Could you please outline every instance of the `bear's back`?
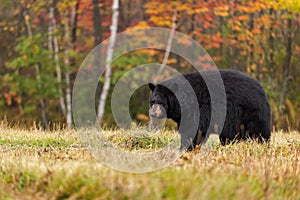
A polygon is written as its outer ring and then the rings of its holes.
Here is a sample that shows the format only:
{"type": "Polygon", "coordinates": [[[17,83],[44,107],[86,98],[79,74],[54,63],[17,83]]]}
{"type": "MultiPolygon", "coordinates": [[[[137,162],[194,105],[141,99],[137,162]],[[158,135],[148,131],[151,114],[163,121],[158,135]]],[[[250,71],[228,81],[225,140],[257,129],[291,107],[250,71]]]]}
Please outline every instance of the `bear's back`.
{"type": "MultiPolygon", "coordinates": [[[[259,81],[241,72],[234,70],[206,70],[208,71],[195,72],[184,74],[184,76],[189,83],[190,83],[196,94],[201,95],[202,100],[205,97],[209,97],[211,93],[218,91],[222,91],[223,87],[225,88],[227,100],[241,104],[245,104],[249,106],[254,103],[256,104],[267,103],[267,97],[264,91],[262,86],[259,81]]],[[[258,105],[254,105],[257,107],[258,105]]]]}

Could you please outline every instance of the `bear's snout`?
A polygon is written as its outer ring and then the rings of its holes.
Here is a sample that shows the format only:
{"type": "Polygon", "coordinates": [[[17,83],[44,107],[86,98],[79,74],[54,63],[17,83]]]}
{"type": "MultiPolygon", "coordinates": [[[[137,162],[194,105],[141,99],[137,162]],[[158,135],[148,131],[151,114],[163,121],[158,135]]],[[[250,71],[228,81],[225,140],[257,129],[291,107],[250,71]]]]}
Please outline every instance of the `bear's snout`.
{"type": "Polygon", "coordinates": [[[151,117],[160,119],[168,117],[166,115],[166,111],[162,105],[158,104],[153,104],[150,109],[149,113],[151,117]]]}

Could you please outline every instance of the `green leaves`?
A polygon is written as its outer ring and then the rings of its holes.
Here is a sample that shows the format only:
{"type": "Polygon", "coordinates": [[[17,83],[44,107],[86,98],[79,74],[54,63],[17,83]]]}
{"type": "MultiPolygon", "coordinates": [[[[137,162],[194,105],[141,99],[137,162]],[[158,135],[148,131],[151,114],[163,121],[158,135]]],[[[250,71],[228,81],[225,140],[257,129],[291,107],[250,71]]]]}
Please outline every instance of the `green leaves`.
{"type": "MultiPolygon", "coordinates": [[[[54,63],[50,51],[45,48],[43,44],[44,38],[45,40],[45,35],[37,34],[31,38],[25,37],[21,37],[18,42],[18,44],[15,48],[15,50],[18,55],[15,59],[8,63],[8,66],[12,71],[6,75],[4,79],[9,86],[10,84],[10,91],[15,92],[21,95],[26,97],[30,97],[32,103],[33,102],[38,101],[39,98],[45,98],[49,99],[54,98],[58,98],[57,86],[58,86],[55,76],[55,70],[54,63]]],[[[29,113],[34,111],[35,106],[27,104],[29,103],[25,101],[24,106],[25,106],[24,111],[29,113]]]]}

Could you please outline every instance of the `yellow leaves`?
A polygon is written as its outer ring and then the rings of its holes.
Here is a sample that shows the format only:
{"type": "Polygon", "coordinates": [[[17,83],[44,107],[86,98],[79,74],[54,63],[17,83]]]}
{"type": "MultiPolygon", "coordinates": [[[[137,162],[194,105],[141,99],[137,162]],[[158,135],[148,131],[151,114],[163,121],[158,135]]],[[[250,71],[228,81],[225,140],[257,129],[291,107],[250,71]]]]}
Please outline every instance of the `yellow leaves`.
{"type": "Polygon", "coordinates": [[[172,64],[177,63],[177,62],[176,58],[170,58],[172,59],[168,59],[167,64],[172,64]]]}
{"type": "Polygon", "coordinates": [[[246,35],[244,34],[239,34],[237,37],[239,41],[246,41],[247,39],[246,35]]]}
{"type": "Polygon", "coordinates": [[[300,13],[300,0],[275,0],[277,1],[273,0],[265,0],[276,10],[287,10],[291,12],[293,12],[300,13]]]}
{"type": "Polygon", "coordinates": [[[210,11],[209,10],[209,9],[205,7],[201,8],[198,8],[194,9],[195,13],[198,14],[206,12],[210,11]]]}
{"type": "Polygon", "coordinates": [[[250,65],[252,66],[248,66],[246,70],[247,74],[249,74],[250,76],[251,72],[255,72],[257,69],[257,65],[255,64],[250,65]]]}
{"type": "Polygon", "coordinates": [[[257,24],[259,24],[263,25],[268,28],[268,27],[273,26],[274,29],[274,23],[272,23],[272,20],[270,16],[266,15],[261,15],[263,16],[259,16],[261,17],[257,20],[257,24]]]}
{"type": "Polygon", "coordinates": [[[25,15],[25,20],[28,21],[30,20],[30,16],[29,15],[25,15]]]}
{"type": "Polygon", "coordinates": [[[147,54],[153,56],[157,54],[157,51],[153,49],[148,49],[147,53],[149,53],[147,54]]]}
{"type": "Polygon", "coordinates": [[[251,31],[247,30],[246,31],[246,35],[250,38],[254,37],[253,36],[253,33],[251,31]]]}
{"type": "Polygon", "coordinates": [[[135,28],[144,28],[149,27],[148,23],[146,21],[143,21],[139,22],[136,26],[135,24],[135,28]]]}
{"type": "Polygon", "coordinates": [[[151,16],[150,19],[150,21],[154,23],[158,26],[163,27],[171,27],[171,19],[167,20],[166,17],[164,20],[162,17],[156,16],[151,16]]]}
{"type": "Polygon", "coordinates": [[[264,9],[267,9],[267,7],[265,3],[261,2],[258,1],[254,2],[249,1],[247,5],[236,4],[238,5],[236,7],[239,12],[244,13],[252,13],[259,12],[264,9]]]}
{"type": "Polygon", "coordinates": [[[59,12],[62,13],[66,11],[67,9],[71,8],[76,5],[76,1],[74,0],[60,0],[62,1],[58,1],[57,6],[59,12]]]}
{"type": "Polygon", "coordinates": [[[236,7],[236,8],[239,12],[246,13],[250,13],[250,8],[249,8],[246,6],[237,4],[236,7]]]}
{"type": "Polygon", "coordinates": [[[160,1],[149,1],[149,2],[145,4],[146,13],[151,16],[150,17],[150,23],[152,26],[152,22],[155,26],[166,27],[171,27],[172,21],[172,17],[175,11],[178,15],[177,18],[181,20],[183,13],[186,14],[191,15],[197,13],[197,12],[208,11],[207,7],[202,10],[196,9],[188,4],[183,2],[177,1],[162,2],[160,1]]]}
{"type": "Polygon", "coordinates": [[[178,10],[176,11],[183,11],[190,10],[187,4],[184,4],[182,3],[180,4],[176,7],[174,8],[178,10]]]}
{"type": "Polygon", "coordinates": [[[167,2],[164,3],[160,2],[150,1],[144,6],[146,9],[146,13],[151,15],[155,15],[168,14],[168,12],[172,12],[176,11],[183,12],[191,12],[192,10],[187,4],[173,1],[167,3],[167,2]]]}
{"type": "Polygon", "coordinates": [[[252,66],[250,66],[252,71],[256,71],[257,69],[257,65],[256,64],[252,64],[252,66]]]}
{"type": "Polygon", "coordinates": [[[230,39],[229,42],[230,45],[236,45],[238,43],[237,40],[233,39],[230,39]]]}
{"type": "Polygon", "coordinates": [[[248,66],[246,70],[246,72],[249,76],[251,73],[251,68],[248,66]]]}
{"type": "Polygon", "coordinates": [[[237,19],[240,21],[248,21],[249,17],[248,15],[240,15],[242,16],[238,16],[237,19]]]}
{"type": "Polygon", "coordinates": [[[241,31],[242,30],[240,26],[236,25],[233,25],[232,28],[232,30],[237,31],[241,31]]]}
{"type": "Polygon", "coordinates": [[[247,15],[240,15],[242,16],[237,16],[231,20],[228,21],[228,23],[233,31],[241,32],[241,31],[245,30],[245,26],[247,26],[247,21],[249,20],[249,16],[247,15]]]}
{"type": "Polygon", "coordinates": [[[281,19],[292,19],[293,17],[293,15],[289,13],[286,13],[281,15],[281,19]]]}
{"type": "Polygon", "coordinates": [[[59,10],[63,10],[62,11],[67,9],[68,7],[67,3],[65,2],[60,2],[58,8],[59,6],[59,10]]]}
{"type": "Polygon", "coordinates": [[[137,117],[139,120],[144,121],[148,121],[149,119],[149,117],[147,115],[143,114],[138,114],[137,117]]]}
{"type": "Polygon", "coordinates": [[[265,3],[276,10],[287,10],[291,12],[293,12],[300,13],[300,0],[263,0],[265,3]]]}
{"type": "Polygon", "coordinates": [[[221,7],[217,7],[214,11],[214,14],[220,16],[225,17],[229,15],[229,14],[228,10],[229,12],[229,7],[227,6],[219,6],[221,7]]]}
{"type": "Polygon", "coordinates": [[[140,49],[136,51],[136,53],[141,54],[146,54],[151,56],[155,56],[157,54],[157,50],[154,49],[150,49],[146,48],[144,49],[140,49]]]}
{"type": "Polygon", "coordinates": [[[214,12],[215,14],[216,15],[224,17],[228,16],[230,14],[228,12],[216,11],[214,12]]]}

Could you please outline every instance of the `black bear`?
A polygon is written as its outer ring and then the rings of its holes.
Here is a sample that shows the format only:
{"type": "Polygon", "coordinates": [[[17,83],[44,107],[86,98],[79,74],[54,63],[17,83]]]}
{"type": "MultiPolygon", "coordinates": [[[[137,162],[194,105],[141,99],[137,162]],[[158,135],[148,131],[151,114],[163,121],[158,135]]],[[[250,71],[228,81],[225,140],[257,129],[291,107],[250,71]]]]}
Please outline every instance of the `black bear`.
{"type": "Polygon", "coordinates": [[[181,149],[190,149],[199,144],[205,141],[207,135],[213,132],[219,134],[220,143],[224,145],[237,140],[255,139],[260,142],[269,141],[271,132],[270,123],[270,106],[265,92],[260,83],[255,79],[245,74],[235,70],[207,70],[209,71],[196,72],[185,74],[162,82],[156,85],[152,83],[148,84],[152,92],[150,96],[150,106],[149,115],[153,118],[170,118],[176,122],[181,136],[181,149]],[[210,93],[221,91],[222,87],[224,92],[223,98],[217,94],[214,105],[218,105],[216,109],[212,107],[212,99],[210,93]],[[223,109],[217,109],[220,105],[226,108],[222,111],[224,118],[223,123],[218,119],[212,122],[211,119],[212,114],[222,117],[222,113],[217,112],[223,109]],[[193,89],[193,96],[186,86],[186,84],[193,89]],[[183,115],[185,119],[184,126],[182,121],[183,115]],[[196,96],[196,101],[190,97],[196,96]]]}

